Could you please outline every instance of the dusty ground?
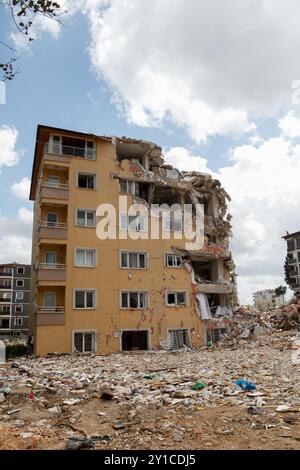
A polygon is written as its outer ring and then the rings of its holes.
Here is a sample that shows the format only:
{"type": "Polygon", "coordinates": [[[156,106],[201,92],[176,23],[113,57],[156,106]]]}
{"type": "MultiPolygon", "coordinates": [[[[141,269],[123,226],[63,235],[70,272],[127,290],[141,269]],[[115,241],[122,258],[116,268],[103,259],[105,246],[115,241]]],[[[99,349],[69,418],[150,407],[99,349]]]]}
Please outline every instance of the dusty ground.
{"type": "Polygon", "coordinates": [[[196,352],[158,352],[118,354],[107,357],[101,356],[63,356],[46,359],[22,359],[12,368],[12,362],[0,367],[0,398],[2,389],[5,397],[0,406],[0,449],[64,449],[70,437],[92,438],[96,449],[300,449],[300,365],[292,364],[290,334],[280,333],[255,340],[243,342],[237,349],[206,349],[196,352]],[[243,392],[234,382],[240,378],[250,380],[256,384],[255,393],[243,392]],[[190,388],[199,380],[206,385],[204,389],[195,391],[190,388]],[[110,391],[112,399],[101,399],[103,391],[110,391]],[[279,405],[287,405],[289,411],[283,412],[276,411],[279,405]],[[256,407],[257,414],[251,414],[251,407],[256,407]]]}

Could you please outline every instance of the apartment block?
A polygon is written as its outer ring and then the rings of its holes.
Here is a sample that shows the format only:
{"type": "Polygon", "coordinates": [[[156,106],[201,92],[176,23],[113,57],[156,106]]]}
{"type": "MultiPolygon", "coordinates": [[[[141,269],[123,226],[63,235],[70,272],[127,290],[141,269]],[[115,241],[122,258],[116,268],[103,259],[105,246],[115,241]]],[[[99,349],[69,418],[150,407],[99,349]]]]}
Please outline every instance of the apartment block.
{"type": "Polygon", "coordinates": [[[229,247],[231,228],[228,206],[229,196],[219,182],[206,173],[181,172],[164,162],[160,146],[150,142],[122,137],[109,137],[38,125],[37,132],[30,197],[34,202],[34,218],[32,256],[32,286],[31,299],[34,309],[31,321],[31,329],[35,339],[36,354],[43,355],[53,352],[66,353],[94,353],[106,354],[122,351],[158,349],[175,349],[183,347],[201,347],[208,341],[216,341],[226,329],[230,321],[232,304],[237,303],[234,266],[229,247]],[[179,237],[184,222],[172,212],[166,217],[156,215],[156,227],[160,233],[168,230],[169,238],[149,234],[149,227],[153,227],[150,207],[163,204],[182,208],[188,203],[193,209],[192,227],[195,228],[195,207],[200,203],[204,209],[204,241],[201,248],[190,246],[186,236],[179,237]],[[112,205],[116,210],[116,216],[107,212],[107,239],[99,235],[104,205],[112,205]],[[128,209],[133,203],[138,212],[132,215],[128,209]],[[116,236],[110,236],[116,230],[116,236]]]}
{"type": "Polygon", "coordinates": [[[300,294],[300,231],[291,234],[287,233],[283,238],[287,244],[287,254],[285,268],[286,280],[292,290],[296,293],[300,294]]]}
{"type": "Polygon", "coordinates": [[[275,290],[276,289],[264,289],[266,290],[261,290],[254,293],[253,294],[254,307],[258,310],[261,311],[265,311],[271,308],[278,308],[283,306],[284,305],[284,301],[282,296],[277,296],[275,290]]]}
{"type": "Polygon", "coordinates": [[[26,265],[14,263],[8,264],[0,264],[0,334],[12,334],[27,333],[29,325],[30,303],[30,289],[31,267],[30,265],[26,265]]]}

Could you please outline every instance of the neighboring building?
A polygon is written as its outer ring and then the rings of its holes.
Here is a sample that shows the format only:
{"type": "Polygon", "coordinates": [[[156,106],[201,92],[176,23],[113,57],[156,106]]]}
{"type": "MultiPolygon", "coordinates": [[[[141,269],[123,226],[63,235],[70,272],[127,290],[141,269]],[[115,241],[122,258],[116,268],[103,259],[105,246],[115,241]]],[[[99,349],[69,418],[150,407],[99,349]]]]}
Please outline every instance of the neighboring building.
{"type": "Polygon", "coordinates": [[[277,296],[275,292],[275,289],[266,289],[264,290],[258,291],[254,293],[253,294],[254,307],[258,310],[261,311],[265,311],[272,308],[278,308],[283,306],[284,305],[284,301],[283,296],[277,296]]]}
{"type": "MultiPolygon", "coordinates": [[[[43,355],[52,352],[95,352],[104,354],[126,350],[142,349],[175,348],[186,346],[201,347],[208,340],[216,341],[227,327],[232,305],[236,300],[234,265],[229,251],[230,215],[225,219],[229,197],[218,181],[206,173],[181,172],[165,164],[158,146],[147,141],[113,137],[105,137],[38,125],[31,186],[30,199],[35,201],[32,256],[32,303],[35,307],[31,328],[35,338],[36,354],[43,355]],[[157,218],[160,229],[163,223],[171,230],[171,239],[125,239],[129,222],[134,234],[143,236],[149,219],[141,214],[151,204],[173,203],[203,204],[205,216],[205,242],[201,250],[186,249],[186,239],[177,239],[180,223],[171,216],[167,221],[157,218]],[[126,215],[127,206],[117,214],[117,229],[123,235],[113,239],[99,239],[96,234],[96,210],[99,204],[108,203],[119,209],[119,196],[128,196],[128,205],[136,203],[140,209],[139,217],[126,215]]],[[[114,217],[110,217],[110,228],[113,228],[114,217]]]]}
{"type": "Polygon", "coordinates": [[[282,238],[287,241],[287,255],[286,259],[285,268],[286,281],[291,289],[296,293],[300,293],[300,231],[290,234],[288,234],[282,238]]]}
{"type": "Polygon", "coordinates": [[[8,334],[27,333],[28,329],[30,308],[30,289],[31,267],[32,266],[23,264],[12,263],[8,264],[0,264],[0,334],[8,334]]]}

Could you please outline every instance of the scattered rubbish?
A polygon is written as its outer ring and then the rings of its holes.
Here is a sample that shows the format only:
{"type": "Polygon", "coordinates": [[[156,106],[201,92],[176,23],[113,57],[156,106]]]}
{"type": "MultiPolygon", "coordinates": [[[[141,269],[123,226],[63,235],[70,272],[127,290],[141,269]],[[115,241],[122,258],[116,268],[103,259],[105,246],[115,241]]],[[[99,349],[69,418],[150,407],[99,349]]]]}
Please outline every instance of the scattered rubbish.
{"type": "Polygon", "coordinates": [[[65,450],[72,450],[89,449],[93,449],[94,447],[94,443],[92,438],[86,439],[88,438],[78,438],[72,437],[71,439],[70,437],[66,445],[65,450]]]}
{"type": "Polygon", "coordinates": [[[113,392],[110,390],[103,390],[100,397],[103,400],[112,400],[114,396],[113,392]]]}
{"type": "Polygon", "coordinates": [[[200,390],[205,388],[205,385],[201,382],[197,382],[190,388],[193,390],[200,390]]]}
{"type": "Polygon", "coordinates": [[[152,374],[146,374],[142,377],[145,379],[152,380],[156,378],[158,376],[154,373],[152,374]]]}
{"type": "Polygon", "coordinates": [[[15,409],[7,412],[8,415],[14,414],[21,411],[21,408],[17,408],[19,409],[15,409]]]}
{"type": "Polygon", "coordinates": [[[244,380],[243,380],[240,379],[235,382],[236,384],[237,385],[245,391],[257,390],[256,389],[256,385],[254,383],[244,380]]]}
{"type": "Polygon", "coordinates": [[[114,424],[113,427],[113,428],[117,430],[124,429],[126,428],[126,424],[122,422],[118,422],[114,424]]]}
{"type": "Polygon", "coordinates": [[[78,399],[77,399],[73,398],[75,399],[64,400],[63,403],[65,405],[73,406],[74,405],[80,402],[82,400],[78,399]]]}
{"type": "Polygon", "coordinates": [[[250,414],[255,415],[262,413],[262,410],[260,408],[253,406],[248,407],[248,410],[247,410],[250,414]]]}
{"type": "Polygon", "coordinates": [[[5,401],[5,397],[4,393],[1,393],[0,391],[0,403],[4,402],[5,401]]]}

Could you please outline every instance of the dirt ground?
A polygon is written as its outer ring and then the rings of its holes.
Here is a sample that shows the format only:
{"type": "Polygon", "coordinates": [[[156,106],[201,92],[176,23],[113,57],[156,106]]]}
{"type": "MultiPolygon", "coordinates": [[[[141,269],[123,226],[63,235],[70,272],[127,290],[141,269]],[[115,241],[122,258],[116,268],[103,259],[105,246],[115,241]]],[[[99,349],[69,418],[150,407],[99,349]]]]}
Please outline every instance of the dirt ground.
{"type": "Polygon", "coordinates": [[[108,357],[100,356],[59,356],[47,358],[23,359],[0,366],[0,398],[2,390],[2,401],[0,405],[0,449],[64,449],[70,438],[92,438],[95,449],[165,449],[300,449],[300,366],[292,362],[290,349],[291,339],[289,335],[282,333],[243,343],[237,348],[205,348],[201,351],[155,352],[116,354],[108,357]],[[236,379],[250,380],[256,384],[256,390],[249,392],[244,391],[235,384],[236,379]],[[201,380],[205,388],[192,390],[193,385],[201,380]]]}

